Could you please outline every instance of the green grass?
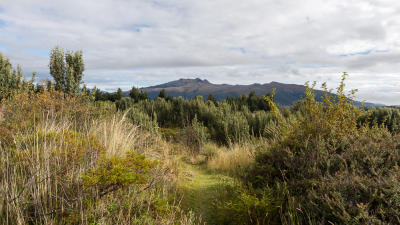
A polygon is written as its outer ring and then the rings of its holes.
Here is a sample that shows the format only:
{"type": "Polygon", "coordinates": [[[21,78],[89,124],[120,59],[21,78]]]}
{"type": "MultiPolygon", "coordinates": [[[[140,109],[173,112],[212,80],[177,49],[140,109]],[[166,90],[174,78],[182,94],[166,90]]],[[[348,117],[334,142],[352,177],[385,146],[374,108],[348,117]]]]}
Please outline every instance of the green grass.
{"type": "Polygon", "coordinates": [[[219,174],[213,173],[208,171],[201,165],[196,165],[187,163],[183,171],[181,179],[181,190],[182,198],[181,207],[188,212],[191,210],[199,220],[195,222],[202,223],[213,224],[216,209],[213,203],[215,199],[219,194],[220,186],[223,180],[226,176],[219,174]]]}

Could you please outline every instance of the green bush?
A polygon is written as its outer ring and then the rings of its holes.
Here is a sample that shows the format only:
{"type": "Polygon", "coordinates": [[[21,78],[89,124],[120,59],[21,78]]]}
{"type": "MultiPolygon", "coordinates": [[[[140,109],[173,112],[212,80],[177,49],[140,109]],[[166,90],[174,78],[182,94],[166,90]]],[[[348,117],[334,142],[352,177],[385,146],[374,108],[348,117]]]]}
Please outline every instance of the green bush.
{"type": "Polygon", "coordinates": [[[399,133],[400,131],[400,111],[399,109],[389,108],[378,108],[376,109],[372,109],[363,113],[357,120],[358,124],[363,124],[367,123],[371,128],[375,123],[378,125],[384,125],[391,132],[399,133]]]}
{"type": "Polygon", "coordinates": [[[181,133],[181,137],[183,137],[183,144],[190,148],[191,150],[191,154],[194,155],[198,155],[201,149],[203,148],[207,138],[207,131],[203,124],[197,120],[197,116],[195,115],[194,119],[192,121],[190,125],[190,123],[183,129],[181,133]]]}
{"type": "Polygon", "coordinates": [[[156,119],[152,119],[150,115],[149,117],[148,114],[142,111],[140,108],[136,107],[132,107],[128,113],[127,112],[127,117],[136,125],[140,126],[140,128],[146,130],[155,132],[157,130],[158,126],[156,119]]]}
{"type": "Polygon", "coordinates": [[[138,155],[131,151],[126,153],[126,157],[110,157],[112,158],[103,157],[95,168],[91,168],[85,171],[82,176],[84,186],[98,189],[100,196],[101,197],[109,193],[122,188],[126,188],[132,185],[138,186],[147,183],[149,178],[148,174],[152,168],[156,166],[158,162],[146,159],[144,155],[138,155]]]}
{"type": "MultiPolygon", "coordinates": [[[[228,146],[232,143],[237,143],[241,141],[245,141],[249,139],[251,134],[259,137],[264,135],[264,129],[271,121],[275,120],[272,114],[263,110],[257,111],[250,111],[246,104],[241,105],[239,109],[234,101],[225,101],[219,102],[217,107],[211,100],[204,101],[201,95],[189,100],[185,100],[181,97],[172,99],[171,101],[167,101],[163,98],[158,98],[153,101],[146,100],[140,101],[133,105],[134,110],[136,110],[136,114],[146,114],[158,123],[162,127],[168,123],[178,124],[181,128],[187,123],[191,124],[195,117],[200,122],[209,129],[210,138],[219,144],[228,146]]],[[[123,108],[122,98],[120,102],[116,102],[118,108],[123,108]]],[[[240,102],[247,102],[246,98],[240,102]]]]}
{"type": "Polygon", "coordinates": [[[241,183],[233,181],[225,181],[219,185],[219,196],[218,194],[214,203],[213,203],[216,209],[213,220],[216,224],[279,224],[279,214],[281,206],[287,198],[287,190],[286,186],[281,186],[278,184],[277,186],[254,189],[252,186],[246,187],[241,183]]]}
{"type": "Polygon", "coordinates": [[[118,111],[124,111],[130,108],[131,108],[134,103],[134,99],[127,97],[123,97],[119,100],[116,100],[115,103],[116,107],[118,111]]]}
{"type": "MultiPolygon", "coordinates": [[[[399,223],[398,218],[400,211],[400,182],[398,178],[400,158],[400,148],[399,135],[393,135],[382,126],[357,126],[357,119],[362,113],[362,108],[356,108],[343,92],[345,73],[342,82],[337,91],[337,99],[334,100],[327,90],[324,83],[325,94],[322,103],[315,101],[312,89],[308,87],[303,100],[304,108],[304,115],[300,116],[297,121],[286,123],[274,104],[271,106],[280,123],[282,138],[274,142],[266,152],[259,152],[256,158],[256,163],[248,168],[246,179],[258,188],[286,183],[291,197],[296,205],[302,208],[305,213],[299,216],[300,223],[307,223],[311,220],[317,223],[350,224],[368,224],[399,223]]],[[[283,215],[287,214],[290,210],[287,204],[283,204],[283,215]]]]}

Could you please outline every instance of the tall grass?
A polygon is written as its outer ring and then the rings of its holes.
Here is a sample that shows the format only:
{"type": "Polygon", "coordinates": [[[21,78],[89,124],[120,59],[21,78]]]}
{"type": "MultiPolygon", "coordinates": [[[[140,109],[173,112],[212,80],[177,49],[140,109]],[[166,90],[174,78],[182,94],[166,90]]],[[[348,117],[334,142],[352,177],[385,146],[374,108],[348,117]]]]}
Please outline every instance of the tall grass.
{"type": "MultiPolygon", "coordinates": [[[[59,93],[46,91],[36,95],[24,94],[15,96],[12,100],[4,101],[1,106],[0,131],[0,200],[0,224],[27,224],[31,223],[50,224],[174,224],[190,224],[194,219],[182,212],[174,199],[173,192],[176,179],[175,173],[176,161],[169,154],[169,145],[159,137],[143,130],[125,118],[125,114],[115,114],[115,111],[88,103],[77,97],[65,98],[59,93]],[[145,155],[149,162],[157,159],[163,162],[147,172],[139,168],[136,173],[143,177],[143,181],[120,186],[114,191],[101,196],[98,185],[90,186],[85,184],[83,174],[91,168],[96,168],[102,160],[113,162],[128,155],[131,151],[145,155]]],[[[116,186],[125,173],[112,178],[111,184],[116,186]]],[[[102,169],[113,171],[113,163],[102,169]]]]}
{"type": "Polygon", "coordinates": [[[242,170],[250,164],[254,162],[254,154],[257,149],[259,149],[259,144],[248,142],[235,144],[230,147],[224,147],[211,143],[207,143],[203,151],[206,158],[206,168],[211,171],[224,173],[228,175],[239,175],[242,170]]]}

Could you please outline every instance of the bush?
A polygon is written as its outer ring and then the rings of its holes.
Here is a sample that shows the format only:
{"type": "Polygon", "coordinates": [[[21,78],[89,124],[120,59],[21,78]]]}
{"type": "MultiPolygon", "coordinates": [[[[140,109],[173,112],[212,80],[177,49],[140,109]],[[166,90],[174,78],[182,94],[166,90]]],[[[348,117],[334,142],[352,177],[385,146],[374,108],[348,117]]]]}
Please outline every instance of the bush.
{"type": "Polygon", "coordinates": [[[116,112],[114,106],[107,103],[96,104],[88,103],[80,96],[64,98],[61,93],[53,91],[44,91],[36,94],[15,94],[12,99],[4,100],[0,106],[0,189],[5,191],[0,196],[0,224],[95,224],[99,223],[114,224],[177,224],[181,221],[193,219],[184,214],[174,202],[172,191],[174,184],[173,170],[165,150],[165,143],[156,135],[141,131],[124,120],[123,115],[110,115],[109,112],[116,112]],[[164,162],[162,164],[145,157],[156,157],[164,162]],[[135,154],[132,149],[136,152],[144,152],[146,156],[135,154]]]}
{"type": "MultiPolygon", "coordinates": [[[[305,223],[310,220],[323,224],[328,222],[336,224],[355,224],[398,223],[398,216],[400,212],[400,193],[398,176],[400,159],[400,149],[399,135],[392,135],[388,130],[381,126],[357,126],[357,119],[362,113],[362,108],[356,108],[343,92],[345,75],[337,91],[338,96],[335,101],[323,84],[325,92],[322,103],[316,102],[312,90],[308,85],[303,102],[304,106],[304,115],[300,116],[297,122],[285,123],[275,105],[271,106],[280,123],[282,138],[278,140],[265,152],[259,152],[256,158],[256,163],[248,169],[246,179],[256,187],[260,188],[273,185],[286,183],[293,203],[300,206],[305,214],[299,217],[299,221],[305,223]]],[[[284,214],[290,210],[287,206],[283,212],[284,214]]]]}
{"type": "Polygon", "coordinates": [[[111,192],[134,185],[136,186],[148,183],[148,174],[153,167],[159,162],[147,160],[144,155],[138,155],[131,151],[126,153],[126,157],[113,157],[109,158],[103,157],[95,168],[92,168],[85,171],[82,176],[84,186],[98,189],[100,196],[101,197],[111,192]]]}
{"type": "Polygon", "coordinates": [[[116,100],[115,102],[117,110],[120,111],[124,111],[132,107],[134,103],[134,99],[127,97],[123,97],[119,100],[116,100]]]}
{"type": "Polygon", "coordinates": [[[277,185],[272,188],[267,187],[256,189],[252,188],[251,186],[247,187],[237,182],[231,181],[225,182],[219,185],[219,190],[220,195],[218,195],[214,203],[216,210],[213,220],[218,224],[279,224],[279,217],[278,217],[281,206],[287,197],[286,187],[277,185]]]}
{"type": "Polygon", "coordinates": [[[182,130],[181,135],[184,146],[185,145],[191,149],[191,154],[195,156],[199,154],[200,150],[204,147],[206,141],[207,135],[207,131],[202,122],[198,122],[197,117],[198,116],[195,116],[191,123],[192,124],[188,123],[188,125],[182,130]]]}
{"type": "Polygon", "coordinates": [[[400,131],[400,111],[399,109],[389,108],[378,108],[376,109],[372,109],[363,113],[356,121],[360,124],[367,124],[371,127],[375,124],[379,125],[383,125],[391,132],[399,133],[400,131]]]}
{"type": "Polygon", "coordinates": [[[127,116],[133,123],[134,124],[141,127],[141,129],[149,131],[156,132],[158,127],[157,120],[156,122],[156,117],[153,119],[140,109],[136,107],[132,107],[128,113],[127,111],[127,116]]]}

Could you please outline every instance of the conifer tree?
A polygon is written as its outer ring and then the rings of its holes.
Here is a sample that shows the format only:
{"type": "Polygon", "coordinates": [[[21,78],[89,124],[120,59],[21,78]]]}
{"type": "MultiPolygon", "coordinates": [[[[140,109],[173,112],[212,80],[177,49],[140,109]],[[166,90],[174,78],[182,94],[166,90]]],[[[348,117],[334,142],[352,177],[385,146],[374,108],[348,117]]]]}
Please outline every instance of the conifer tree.
{"type": "Polygon", "coordinates": [[[139,93],[138,88],[136,88],[133,86],[129,94],[130,97],[136,101],[134,102],[138,102],[139,98],[139,93]]]}
{"type": "Polygon", "coordinates": [[[214,95],[210,93],[207,98],[207,100],[209,100],[213,102],[216,107],[217,105],[217,99],[213,96],[214,95]]]}
{"type": "Polygon", "coordinates": [[[119,88],[118,87],[117,93],[115,99],[116,100],[121,100],[122,96],[123,98],[122,90],[119,88]]]}
{"type": "Polygon", "coordinates": [[[166,99],[167,96],[166,95],[165,89],[162,89],[159,94],[158,97],[166,99]]]}
{"type": "Polygon", "coordinates": [[[145,91],[144,93],[141,89],[140,95],[139,93],[139,98],[140,100],[144,100],[149,99],[148,97],[148,93],[145,91]]]}

